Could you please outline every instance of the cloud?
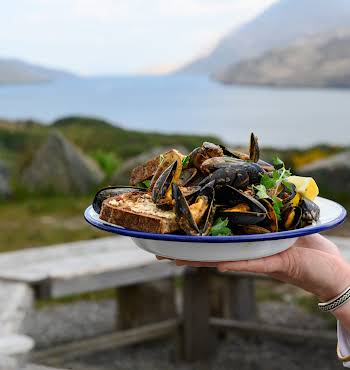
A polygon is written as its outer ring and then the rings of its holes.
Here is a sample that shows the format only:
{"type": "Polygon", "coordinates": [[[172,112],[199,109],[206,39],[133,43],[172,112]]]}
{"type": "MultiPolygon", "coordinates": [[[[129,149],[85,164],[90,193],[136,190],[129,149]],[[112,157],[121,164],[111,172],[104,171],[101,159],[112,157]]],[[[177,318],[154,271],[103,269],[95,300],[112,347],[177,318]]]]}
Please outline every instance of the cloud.
{"type": "Polygon", "coordinates": [[[150,65],[171,65],[178,64],[210,48],[226,32],[253,17],[276,0],[98,0],[13,0],[3,5],[0,15],[1,30],[0,35],[3,56],[13,56],[55,66],[59,66],[85,73],[132,73],[150,65]]]}

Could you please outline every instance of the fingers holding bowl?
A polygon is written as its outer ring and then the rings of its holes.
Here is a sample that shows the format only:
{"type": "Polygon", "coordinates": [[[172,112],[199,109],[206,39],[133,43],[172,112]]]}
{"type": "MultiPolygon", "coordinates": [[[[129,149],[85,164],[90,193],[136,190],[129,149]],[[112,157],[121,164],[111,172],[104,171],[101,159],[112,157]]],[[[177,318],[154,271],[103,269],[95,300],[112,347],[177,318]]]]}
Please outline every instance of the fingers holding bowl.
{"type": "Polygon", "coordinates": [[[167,260],[175,262],[176,265],[179,266],[201,267],[217,267],[218,263],[219,262],[209,262],[191,261],[185,260],[173,259],[165,257],[160,256],[156,256],[157,259],[161,261],[163,260],[167,260]]]}

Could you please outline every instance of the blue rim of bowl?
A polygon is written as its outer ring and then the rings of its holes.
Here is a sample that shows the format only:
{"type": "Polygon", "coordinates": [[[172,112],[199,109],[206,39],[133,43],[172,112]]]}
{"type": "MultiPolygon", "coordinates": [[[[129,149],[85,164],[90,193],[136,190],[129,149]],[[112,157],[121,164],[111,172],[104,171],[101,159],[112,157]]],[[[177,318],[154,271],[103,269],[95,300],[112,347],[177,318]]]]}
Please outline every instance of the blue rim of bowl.
{"type": "Polygon", "coordinates": [[[335,227],[341,224],[345,220],[347,213],[344,207],[333,201],[327,199],[327,201],[332,203],[339,208],[339,213],[337,217],[330,221],[322,224],[317,224],[300,229],[262,234],[237,235],[229,236],[196,236],[173,234],[164,234],[145,232],[130,229],[105,223],[101,220],[97,220],[91,217],[90,213],[92,209],[91,205],[85,210],[84,215],[86,221],[91,225],[101,230],[117,234],[134,238],[157,240],[182,242],[207,243],[231,243],[252,242],[283,239],[293,238],[321,232],[335,227]]]}

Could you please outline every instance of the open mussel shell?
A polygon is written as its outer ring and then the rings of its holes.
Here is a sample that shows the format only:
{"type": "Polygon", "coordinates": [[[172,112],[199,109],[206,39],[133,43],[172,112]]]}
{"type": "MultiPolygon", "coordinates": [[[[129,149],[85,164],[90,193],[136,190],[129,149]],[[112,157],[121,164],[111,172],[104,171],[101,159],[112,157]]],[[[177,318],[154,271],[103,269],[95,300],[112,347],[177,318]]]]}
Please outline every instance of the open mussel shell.
{"type": "Polygon", "coordinates": [[[105,199],[116,196],[126,193],[131,192],[143,192],[147,190],[148,189],[143,188],[128,186],[109,186],[111,187],[106,187],[101,189],[95,194],[92,205],[95,212],[99,214],[101,210],[102,204],[105,199]]]}
{"type": "Polygon", "coordinates": [[[184,197],[187,198],[196,197],[201,189],[202,188],[198,186],[194,186],[184,187],[180,186],[181,191],[184,197]]]}
{"type": "Polygon", "coordinates": [[[201,233],[193,217],[189,208],[189,205],[184,195],[181,190],[177,184],[173,183],[172,186],[172,194],[174,201],[174,208],[176,216],[177,221],[181,229],[188,234],[193,235],[197,235],[201,233]]]}
{"type": "Polygon", "coordinates": [[[153,187],[152,192],[152,199],[155,204],[162,204],[167,192],[170,187],[175,175],[177,169],[178,163],[176,160],[170,164],[162,173],[158,178],[153,187]]]}
{"type": "Polygon", "coordinates": [[[174,208],[177,221],[180,227],[186,234],[193,235],[207,235],[209,232],[213,222],[215,212],[214,199],[214,183],[210,183],[201,189],[200,190],[194,202],[190,204],[179,186],[175,182],[172,185],[172,194],[174,201],[174,208]]]}
{"type": "Polygon", "coordinates": [[[309,225],[314,223],[318,221],[320,216],[320,209],[318,205],[314,202],[306,198],[303,198],[299,205],[302,212],[302,220],[303,226],[309,225]]]}
{"type": "Polygon", "coordinates": [[[253,161],[254,162],[258,162],[260,155],[260,151],[258,143],[258,137],[253,134],[255,133],[251,133],[250,139],[249,150],[249,159],[253,161]]]}
{"type": "Polygon", "coordinates": [[[282,224],[284,229],[287,230],[293,230],[299,228],[301,223],[302,215],[302,211],[300,207],[296,207],[290,206],[283,211],[282,216],[282,224]]]}
{"type": "Polygon", "coordinates": [[[263,204],[253,197],[248,194],[241,191],[230,186],[226,186],[220,190],[222,203],[221,204],[230,204],[233,205],[229,208],[224,208],[218,211],[221,216],[228,218],[230,223],[235,225],[238,224],[244,225],[255,224],[262,222],[266,218],[267,214],[267,210],[263,204]]]}
{"type": "Polygon", "coordinates": [[[193,168],[187,168],[182,170],[180,177],[178,182],[177,182],[179,186],[185,186],[189,184],[191,180],[193,180],[196,175],[198,171],[196,168],[192,167],[193,168]]]}
{"type": "Polygon", "coordinates": [[[271,232],[272,231],[262,226],[256,225],[241,225],[243,226],[239,227],[239,231],[244,234],[266,234],[271,232]]]}
{"type": "Polygon", "coordinates": [[[272,232],[277,232],[278,230],[278,218],[276,213],[271,202],[267,199],[260,199],[260,202],[263,204],[267,211],[267,216],[261,225],[272,232]]]}
{"type": "Polygon", "coordinates": [[[290,187],[289,189],[282,183],[280,186],[278,197],[281,199],[283,204],[285,205],[290,203],[294,198],[297,194],[296,190],[296,186],[294,184],[290,183],[290,187]]]}

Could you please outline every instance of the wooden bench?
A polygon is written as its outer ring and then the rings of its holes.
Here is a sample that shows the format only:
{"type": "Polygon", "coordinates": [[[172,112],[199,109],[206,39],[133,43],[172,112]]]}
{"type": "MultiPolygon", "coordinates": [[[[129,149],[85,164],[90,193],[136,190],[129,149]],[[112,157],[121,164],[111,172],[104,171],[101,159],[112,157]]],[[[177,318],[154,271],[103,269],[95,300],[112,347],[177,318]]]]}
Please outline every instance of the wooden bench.
{"type": "Polygon", "coordinates": [[[172,262],[159,263],[154,256],[136,247],[129,238],[121,237],[109,237],[100,239],[91,240],[39,248],[33,248],[19,251],[0,254],[0,283],[16,284],[32,288],[35,298],[40,299],[49,299],[109,288],[118,288],[118,329],[124,329],[114,335],[112,342],[121,345],[166,335],[172,332],[176,332],[179,326],[179,321],[175,308],[175,293],[174,278],[182,273],[183,269],[175,266],[172,262]],[[142,299],[142,305],[134,304],[142,299]],[[135,326],[141,326],[137,331],[135,326]],[[158,323],[163,320],[163,324],[158,323]]]}
{"type": "MultiPolygon", "coordinates": [[[[210,355],[211,339],[211,330],[234,330],[245,333],[262,333],[296,340],[308,337],[315,340],[335,341],[335,336],[317,334],[307,331],[298,331],[263,325],[254,321],[256,313],[254,290],[254,279],[267,278],[263,275],[247,274],[220,274],[214,269],[198,269],[186,268],[183,280],[183,308],[181,316],[165,319],[161,322],[143,325],[137,328],[131,328],[96,339],[86,340],[76,344],[61,345],[38,354],[37,358],[48,356],[57,356],[70,350],[75,352],[84,351],[88,348],[100,348],[128,344],[177,332],[180,326],[182,330],[185,359],[192,361],[206,358],[210,355]],[[212,315],[210,304],[211,299],[210,286],[215,279],[222,280],[220,285],[221,313],[212,315]]],[[[119,287],[125,300],[131,300],[137,284],[142,284],[163,279],[171,279],[185,271],[170,262],[159,263],[154,256],[137,248],[129,239],[121,237],[112,237],[61,245],[0,254],[0,280],[21,282],[30,285],[38,298],[51,298],[112,287],[119,287]]],[[[350,243],[348,238],[335,238],[334,240],[350,261],[350,243]]],[[[139,306],[140,311],[146,311],[145,302],[139,306]]],[[[136,290],[136,296],[140,293],[136,290]]]]}
{"type": "Polygon", "coordinates": [[[158,280],[180,274],[181,270],[172,263],[159,263],[154,256],[136,247],[130,239],[125,237],[109,237],[99,239],[69,243],[46,247],[28,249],[0,254],[0,279],[24,283],[33,287],[37,298],[47,299],[52,298],[57,298],[74,294],[114,287],[120,287],[145,282],[158,280]]]}

